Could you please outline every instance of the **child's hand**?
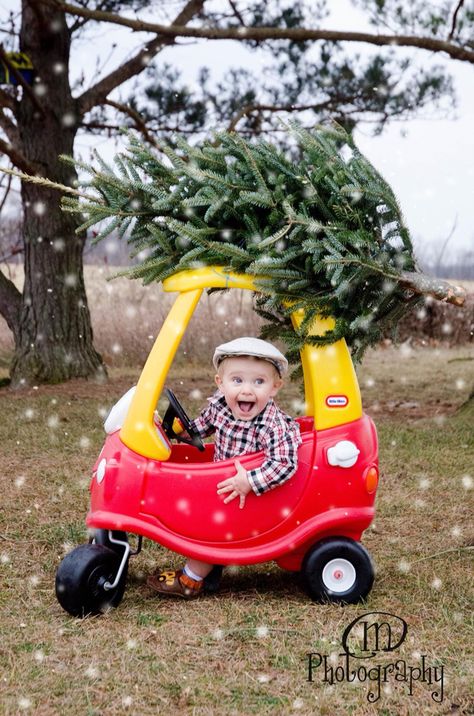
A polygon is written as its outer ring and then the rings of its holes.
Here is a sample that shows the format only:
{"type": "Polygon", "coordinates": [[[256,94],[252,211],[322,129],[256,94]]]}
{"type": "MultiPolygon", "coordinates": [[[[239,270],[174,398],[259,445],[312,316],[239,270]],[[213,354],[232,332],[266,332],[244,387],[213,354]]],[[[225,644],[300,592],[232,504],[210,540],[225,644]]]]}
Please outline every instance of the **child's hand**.
{"type": "Polygon", "coordinates": [[[251,486],[247,477],[247,471],[243,468],[238,460],[235,459],[236,475],[217,484],[217,494],[231,493],[224,499],[224,503],[227,504],[238,496],[240,501],[239,506],[241,510],[245,504],[246,496],[251,490],[251,486]]]}

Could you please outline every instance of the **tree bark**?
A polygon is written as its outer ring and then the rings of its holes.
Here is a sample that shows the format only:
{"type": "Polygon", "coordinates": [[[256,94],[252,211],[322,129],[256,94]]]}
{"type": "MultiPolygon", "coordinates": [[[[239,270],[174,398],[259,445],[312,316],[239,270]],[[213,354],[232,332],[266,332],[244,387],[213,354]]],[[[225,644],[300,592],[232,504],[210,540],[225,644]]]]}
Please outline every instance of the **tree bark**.
{"type": "MultiPolygon", "coordinates": [[[[60,211],[58,193],[47,188],[23,182],[22,199],[24,216],[25,284],[14,324],[15,350],[11,371],[12,387],[20,387],[39,382],[60,382],[75,377],[104,377],[106,373],[101,357],[95,350],[84,283],[82,254],[85,238],[76,236],[77,219],[60,211]]],[[[25,93],[19,103],[16,117],[20,136],[22,154],[41,169],[42,174],[60,183],[70,185],[75,178],[74,171],[59,161],[58,154],[72,155],[77,122],[68,76],[70,37],[63,13],[50,6],[41,6],[32,0],[24,0],[19,48],[30,57],[38,74],[38,81],[35,87],[36,103],[25,93]]]]}

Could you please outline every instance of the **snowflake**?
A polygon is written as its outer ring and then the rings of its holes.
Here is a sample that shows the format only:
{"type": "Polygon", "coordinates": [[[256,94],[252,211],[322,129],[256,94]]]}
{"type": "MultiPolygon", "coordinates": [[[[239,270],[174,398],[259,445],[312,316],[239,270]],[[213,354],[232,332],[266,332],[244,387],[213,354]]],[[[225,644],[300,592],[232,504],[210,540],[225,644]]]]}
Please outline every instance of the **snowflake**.
{"type": "Polygon", "coordinates": [[[441,588],[442,584],[442,580],[436,577],[435,577],[432,582],[431,584],[432,588],[438,590],[441,588]]]}
{"type": "Polygon", "coordinates": [[[190,514],[190,505],[189,500],[185,499],[186,498],[182,498],[177,501],[176,506],[178,510],[179,511],[184,513],[188,515],[190,514]]]}
{"type": "Polygon", "coordinates": [[[375,380],[372,378],[367,378],[365,382],[366,387],[368,387],[369,388],[374,386],[375,384],[375,380]]]}
{"type": "Polygon", "coordinates": [[[67,287],[69,287],[73,288],[77,286],[78,281],[77,274],[73,273],[70,273],[65,276],[64,282],[67,287]]]}
{"type": "Polygon", "coordinates": [[[39,663],[42,663],[44,660],[45,656],[43,651],[41,650],[36,650],[33,655],[35,660],[39,663]]]}
{"type": "Polygon", "coordinates": [[[25,409],[24,414],[25,419],[30,420],[34,418],[35,414],[35,413],[34,409],[30,408],[26,408],[28,409],[25,409]]]}
{"type": "Polygon", "coordinates": [[[129,639],[127,642],[127,648],[130,650],[135,649],[137,646],[137,641],[134,639],[129,639]]]}
{"type": "Polygon", "coordinates": [[[33,209],[34,213],[38,216],[41,216],[45,215],[46,211],[47,208],[45,203],[40,201],[38,201],[33,204],[33,209]]]}
{"type": "Polygon", "coordinates": [[[224,638],[224,632],[222,629],[218,628],[217,628],[213,631],[212,635],[213,639],[218,640],[220,640],[224,638]]]}
{"type": "Polygon", "coordinates": [[[402,358],[408,358],[412,355],[413,351],[413,350],[407,342],[401,345],[399,349],[399,352],[402,358]]]}
{"type": "Polygon", "coordinates": [[[15,480],[15,486],[18,488],[22,487],[25,483],[26,478],[24,477],[26,476],[20,475],[22,476],[18,476],[15,480]]]}
{"type": "Polygon", "coordinates": [[[454,526],[451,531],[451,535],[456,538],[461,536],[462,532],[461,528],[458,526],[454,526]]]}
{"type": "Polygon", "coordinates": [[[428,478],[424,477],[425,478],[420,478],[419,483],[419,488],[423,490],[429,489],[431,482],[428,478]]]}
{"type": "Polygon", "coordinates": [[[264,673],[257,675],[257,681],[260,683],[269,683],[271,679],[271,677],[267,674],[262,674],[264,673]]]}
{"type": "Polygon", "coordinates": [[[48,418],[47,423],[48,427],[52,429],[56,429],[58,427],[59,423],[59,418],[57,415],[53,414],[48,418]]]}
{"type": "Polygon", "coordinates": [[[6,553],[2,553],[0,556],[0,563],[3,564],[7,564],[10,562],[10,558],[8,554],[6,553]]]}
{"type": "Polygon", "coordinates": [[[32,705],[32,703],[30,699],[25,697],[20,697],[18,700],[18,706],[21,710],[25,710],[29,709],[32,705]]]}
{"type": "Polygon", "coordinates": [[[269,631],[267,626],[259,626],[261,627],[257,627],[256,632],[257,637],[262,638],[266,638],[264,637],[268,636],[269,631]]]}
{"type": "Polygon", "coordinates": [[[304,704],[304,703],[303,699],[299,698],[297,698],[293,701],[292,706],[292,708],[295,709],[299,709],[303,708],[304,704]]]}
{"type": "Polygon", "coordinates": [[[66,68],[65,64],[60,62],[57,62],[53,64],[52,68],[53,72],[55,75],[59,75],[64,73],[66,68]]]}
{"type": "Polygon", "coordinates": [[[53,249],[57,252],[61,252],[65,250],[65,246],[66,246],[64,239],[60,238],[56,238],[52,243],[53,249]]]}
{"type": "Polygon", "coordinates": [[[132,305],[128,305],[125,310],[125,314],[127,318],[131,318],[130,319],[135,317],[137,313],[137,309],[132,305]]]}
{"type": "Polygon", "coordinates": [[[202,397],[202,392],[198,389],[193,389],[189,394],[189,398],[193,400],[201,400],[203,396],[202,397]]]}
{"type": "Polygon", "coordinates": [[[91,679],[95,679],[99,678],[99,672],[98,668],[92,665],[88,666],[84,673],[87,677],[91,679]]]}
{"type": "Polygon", "coordinates": [[[462,477],[462,484],[465,489],[468,490],[472,489],[473,483],[473,478],[469,475],[467,474],[462,477]]]}
{"type": "Polygon", "coordinates": [[[40,578],[36,575],[32,575],[29,577],[29,581],[32,587],[36,587],[38,586],[40,582],[40,578]]]}
{"type": "Polygon", "coordinates": [[[122,699],[122,706],[125,708],[127,708],[131,706],[133,702],[133,700],[131,696],[124,696],[122,699]]]}
{"type": "Polygon", "coordinates": [[[411,565],[410,564],[407,560],[403,559],[399,561],[398,566],[399,571],[403,573],[407,573],[411,569],[411,565]]]}
{"type": "Polygon", "coordinates": [[[85,449],[89,448],[91,443],[90,439],[86,436],[82,436],[79,441],[79,444],[81,449],[85,449]]]}
{"type": "Polygon", "coordinates": [[[64,114],[61,121],[62,121],[62,125],[65,127],[73,127],[76,121],[76,118],[74,114],[69,112],[64,114]]]}
{"type": "Polygon", "coordinates": [[[455,384],[457,389],[459,390],[463,390],[465,388],[466,384],[464,380],[465,379],[460,378],[458,379],[457,379],[455,384]]]}

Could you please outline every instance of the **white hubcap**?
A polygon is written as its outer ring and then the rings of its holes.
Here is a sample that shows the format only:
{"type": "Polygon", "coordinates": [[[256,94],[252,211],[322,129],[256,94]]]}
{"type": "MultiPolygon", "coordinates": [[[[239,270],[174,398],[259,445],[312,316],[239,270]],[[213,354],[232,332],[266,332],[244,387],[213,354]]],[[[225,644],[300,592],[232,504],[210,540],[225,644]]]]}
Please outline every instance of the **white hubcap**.
{"type": "Polygon", "coordinates": [[[332,592],[343,593],[349,590],[354,584],[356,580],[356,571],[352,563],[344,559],[334,559],[327,563],[324,568],[322,574],[322,579],[325,587],[332,592]]]}

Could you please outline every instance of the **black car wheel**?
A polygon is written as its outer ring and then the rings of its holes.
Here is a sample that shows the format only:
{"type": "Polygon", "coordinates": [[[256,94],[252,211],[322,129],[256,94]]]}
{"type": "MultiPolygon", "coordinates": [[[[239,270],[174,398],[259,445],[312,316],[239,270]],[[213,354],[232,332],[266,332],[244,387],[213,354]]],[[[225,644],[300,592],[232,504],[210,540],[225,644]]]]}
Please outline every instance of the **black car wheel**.
{"type": "Polygon", "coordinates": [[[367,551],[359,542],[343,537],[323,539],[310,549],[305,557],[302,569],[307,589],[312,599],[316,601],[326,601],[348,603],[355,603],[367,596],[371,589],[374,579],[374,571],[371,559],[367,551]]]}
{"type": "Polygon", "coordinates": [[[77,547],[64,558],[60,564],[56,576],[56,596],[63,609],[73,616],[83,617],[90,615],[102,613],[113,607],[117,607],[121,601],[124,593],[127,573],[127,564],[123,571],[118,585],[113,589],[104,589],[106,583],[113,584],[121,561],[119,554],[101,544],[85,544],[77,547]]]}

